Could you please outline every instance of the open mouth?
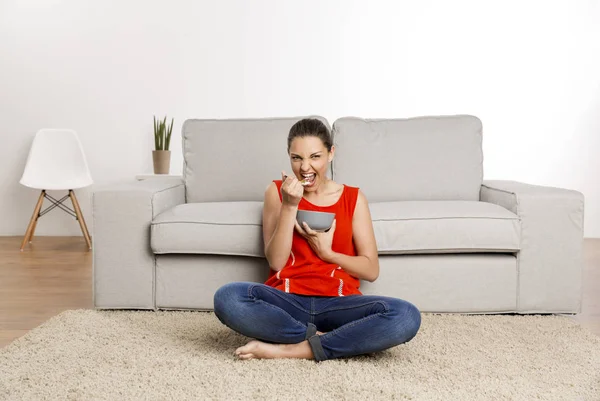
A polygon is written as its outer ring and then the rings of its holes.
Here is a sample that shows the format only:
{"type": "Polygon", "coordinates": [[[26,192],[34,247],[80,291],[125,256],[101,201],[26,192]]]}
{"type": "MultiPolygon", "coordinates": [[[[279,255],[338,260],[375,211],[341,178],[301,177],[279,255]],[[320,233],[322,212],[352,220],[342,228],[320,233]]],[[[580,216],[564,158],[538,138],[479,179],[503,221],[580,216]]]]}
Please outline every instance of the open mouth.
{"type": "Polygon", "coordinates": [[[303,179],[302,184],[303,186],[308,187],[314,185],[316,177],[316,174],[314,173],[311,173],[307,174],[302,174],[303,179]]]}

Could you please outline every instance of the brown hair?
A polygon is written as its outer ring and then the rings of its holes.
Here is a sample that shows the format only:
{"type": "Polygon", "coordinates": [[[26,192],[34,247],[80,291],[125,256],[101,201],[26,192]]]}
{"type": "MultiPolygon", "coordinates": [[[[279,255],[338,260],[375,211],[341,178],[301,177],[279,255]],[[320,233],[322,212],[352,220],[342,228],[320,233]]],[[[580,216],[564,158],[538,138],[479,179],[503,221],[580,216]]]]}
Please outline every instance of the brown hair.
{"type": "Polygon", "coordinates": [[[297,137],[301,137],[314,136],[320,138],[326,148],[330,153],[333,143],[330,132],[326,125],[320,120],[312,118],[306,118],[295,123],[290,130],[287,141],[287,149],[289,154],[292,141],[297,137]]]}

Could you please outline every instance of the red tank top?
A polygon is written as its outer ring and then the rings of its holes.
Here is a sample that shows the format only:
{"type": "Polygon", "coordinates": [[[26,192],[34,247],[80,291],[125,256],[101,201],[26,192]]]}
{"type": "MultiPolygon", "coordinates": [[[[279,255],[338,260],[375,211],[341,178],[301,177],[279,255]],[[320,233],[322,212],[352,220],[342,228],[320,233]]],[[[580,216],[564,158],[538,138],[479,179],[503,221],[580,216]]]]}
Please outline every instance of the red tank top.
{"type": "MultiPolygon", "coordinates": [[[[328,263],[319,258],[304,238],[294,229],[291,252],[290,256],[284,268],[278,272],[271,269],[267,281],[263,284],[291,293],[315,296],[330,296],[363,295],[359,290],[360,280],[346,272],[340,266],[328,263]]],[[[344,185],[342,195],[335,204],[328,206],[316,206],[302,197],[298,209],[336,213],[336,226],[332,246],[333,251],[352,256],[357,256],[352,234],[352,221],[358,195],[359,188],[344,185]]],[[[281,188],[282,180],[275,180],[280,200],[282,202],[281,188]]]]}

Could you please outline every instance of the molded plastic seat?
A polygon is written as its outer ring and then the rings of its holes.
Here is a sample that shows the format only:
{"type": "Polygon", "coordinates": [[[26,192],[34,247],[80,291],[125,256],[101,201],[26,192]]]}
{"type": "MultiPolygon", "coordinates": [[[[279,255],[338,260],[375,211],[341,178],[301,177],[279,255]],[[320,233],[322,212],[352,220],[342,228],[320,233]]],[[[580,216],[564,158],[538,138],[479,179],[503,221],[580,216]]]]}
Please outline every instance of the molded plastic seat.
{"type": "Polygon", "coordinates": [[[66,129],[41,129],[36,134],[30,150],[23,175],[20,181],[23,186],[44,190],[60,190],[81,188],[91,185],[93,181],[90,173],[85,155],[77,134],[74,130],[66,129]]]}

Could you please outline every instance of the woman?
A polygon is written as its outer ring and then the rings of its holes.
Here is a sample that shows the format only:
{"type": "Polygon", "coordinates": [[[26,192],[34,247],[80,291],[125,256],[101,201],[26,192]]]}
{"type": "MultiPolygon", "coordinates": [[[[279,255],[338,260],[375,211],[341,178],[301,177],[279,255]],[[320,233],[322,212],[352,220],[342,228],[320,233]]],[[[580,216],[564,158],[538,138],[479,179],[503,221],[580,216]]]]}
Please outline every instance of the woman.
{"type": "Polygon", "coordinates": [[[288,136],[288,148],[293,174],[287,176],[282,171],[282,180],[275,180],[266,188],[263,213],[263,234],[266,257],[271,268],[269,278],[264,284],[249,282],[234,282],[221,287],[214,295],[214,312],[221,322],[237,332],[256,339],[237,349],[234,353],[241,359],[264,358],[304,358],[318,361],[376,352],[410,341],[418,332],[421,322],[420,312],[413,304],[400,299],[378,296],[365,296],[359,291],[360,279],[372,282],[379,277],[379,263],[373,228],[367,200],[359,188],[339,184],[327,178],[327,170],[335,151],[329,131],[323,123],[316,119],[304,119],[293,125],[288,136]],[[316,232],[305,224],[299,225],[295,218],[298,209],[335,213],[335,219],[328,232],[316,232]]]}

